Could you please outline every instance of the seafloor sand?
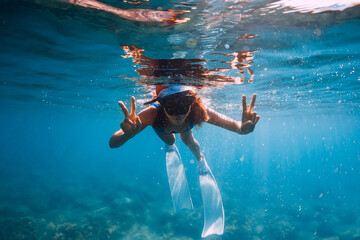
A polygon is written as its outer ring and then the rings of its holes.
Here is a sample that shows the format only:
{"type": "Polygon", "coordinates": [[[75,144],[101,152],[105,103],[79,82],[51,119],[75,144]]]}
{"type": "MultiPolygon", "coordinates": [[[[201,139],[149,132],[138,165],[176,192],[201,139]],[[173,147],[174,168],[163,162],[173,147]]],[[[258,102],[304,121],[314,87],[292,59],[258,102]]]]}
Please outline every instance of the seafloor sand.
{"type": "MultiPolygon", "coordinates": [[[[76,182],[64,182],[56,184],[39,179],[33,182],[30,178],[19,181],[10,181],[1,187],[0,226],[0,239],[8,240],[17,239],[117,239],[200,239],[203,221],[200,195],[196,193],[198,189],[193,189],[194,210],[186,210],[174,216],[166,182],[158,184],[155,188],[150,184],[130,183],[126,185],[117,183],[111,184],[102,182],[98,179],[88,180],[86,185],[76,182]]],[[[246,195],[245,188],[240,195],[236,189],[230,188],[223,192],[224,205],[226,215],[225,234],[215,239],[320,239],[334,240],[339,239],[360,239],[360,220],[357,214],[357,206],[343,205],[344,201],[337,199],[330,201],[325,205],[318,204],[317,197],[312,201],[304,202],[300,205],[295,203],[283,202],[259,190],[256,196],[246,195]]]]}

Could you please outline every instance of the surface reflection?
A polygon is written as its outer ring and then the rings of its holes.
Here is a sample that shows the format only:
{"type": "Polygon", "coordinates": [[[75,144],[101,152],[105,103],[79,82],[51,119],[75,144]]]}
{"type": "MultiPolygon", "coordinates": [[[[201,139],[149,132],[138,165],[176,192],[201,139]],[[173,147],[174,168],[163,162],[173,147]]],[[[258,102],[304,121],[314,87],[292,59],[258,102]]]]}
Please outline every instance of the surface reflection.
{"type": "Polygon", "coordinates": [[[211,55],[220,55],[228,57],[233,57],[232,60],[226,61],[221,61],[217,59],[212,60],[195,58],[189,59],[178,58],[172,59],[153,59],[144,55],[145,50],[137,47],[138,46],[122,46],[122,47],[126,54],[121,57],[132,58],[132,61],[140,67],[135,70],[139,75],[144,77],[140,82],[141,84],[154,85],[173,83],[189,85],[200,87],[204,86],[219,87],[229,84],[242,84],[245,80],[245,70],[250,76],[248,82],[253,83],[254,75],[251,65],[253,62],[254,57],[253,53],[258,51],[238,51],[231,53],[214,53],[211,55]],[[204,62],[219,62],[228,66],[229,67],[217,68],[206,68],[204,62]],[[233,69],[237,69],[240,74],[231,74],[237,76],[230,76],[231,72],[227,75],[219,74],[233,69]]]}
{"type": "Polygon", "coordinates": [[[239,40],[247,40],[256,38],[259,36],[256,34],[241,34],[236,38],[239,40]]]}
{"type": "MultiPolygon", "coordinates": [[[[197,40],[196,48],[202,53],[198,56],[203,56],[214,52],[214,49],[221,48],[221,44],[226,44],[233,41],[236,37],[232,34],[244,30],[243,28],[239,29],[240,26],[245,26],[245,21],[250,18],[252,13],[251,4],[249,1],[237,0],[221,0],[201,1],[189,0],[186,5],[182,4],[176,3],[176,7],[178,8],[191,10],[191,24],[197,27],[192,29],[192,36],[188,36],[189,39],[191,37],[197,40]]],[[[242,36],[242,38],[250,39],[252,35],[247,36],[242,36]]]]}
{"type": "Polygon", "coordinates": [[[128,0],[130,1],[126,0],[123,0],[124,3],[133,4],[135,5],[140,4],[148,4],[149,2],[149,0],[140,1],[136,0],[128,0]]]}
{"type": "MultiPolygon", "coordinates": [[[[94,0],[59,0],[65,2],[66,2],[71,4],[88,8],[92,8],[100,10],[114,14],[122,18],[134,21],[145,22],[161,22],[167,25],[181,24],[186,22],[190,20],[190,18],[177,19],[178,15],[184,14],[189,11],[181,10],[174,10],[170,9],[166,11],[147,9],[122,9],[111,6],[94,0]]],[[[130,1],[134,4],[138,4],[143,2],[134,1],[130,1]]]]}
{"type": "Polygon", "coordinates": [[[248,80],[249,84],[253,82],[254,74],[250,67],[253,62],[254,57],[255,56],[251,53],[258,52],[254,50],[252,51],[242,51],[234,52],[229,54],[219,53],[213,53],[213,55],[217,54],[227,56],[233,56],[234,58],[230,61],[221,61],[221,63],[226,63],[230,64],[232,70],[233,69],[238,69],[241,75],[240,80],[241,83],[243,83],[245,79],[245,71],[246,69],[249,75],[250,75],[250,79],[248,80]]]}

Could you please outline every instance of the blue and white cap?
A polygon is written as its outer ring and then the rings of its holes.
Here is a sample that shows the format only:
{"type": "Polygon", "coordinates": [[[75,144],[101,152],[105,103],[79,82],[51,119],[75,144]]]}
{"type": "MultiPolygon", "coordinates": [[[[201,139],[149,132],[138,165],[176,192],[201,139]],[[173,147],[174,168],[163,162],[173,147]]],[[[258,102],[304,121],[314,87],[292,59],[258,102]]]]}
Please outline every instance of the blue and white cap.
{"type": "Polygon", "coordinates": [[[171,85],[169,86],[163,86],[165,87],[158,92],[160,93],[157,93],[157,97],[160,98],[161,98],[174,94],[178,93],[193,90],[191,91],[195,91],[195,89],[193,87],[181,85],[171,85]]]}
{"type": "Polygon", "coordinates": [[[150,101],[144,103],[144,105],[147,105],[151,103],[156,102],[159,98],[163,98],[174,94],[189,91],[194,91],[195,93],[195,89],[193,87],[189,86],[174,84],[170,84],[172,85],[167,85],[157,86],[155,91],[157,96],[157,97],[153,99],[150,101]]]}

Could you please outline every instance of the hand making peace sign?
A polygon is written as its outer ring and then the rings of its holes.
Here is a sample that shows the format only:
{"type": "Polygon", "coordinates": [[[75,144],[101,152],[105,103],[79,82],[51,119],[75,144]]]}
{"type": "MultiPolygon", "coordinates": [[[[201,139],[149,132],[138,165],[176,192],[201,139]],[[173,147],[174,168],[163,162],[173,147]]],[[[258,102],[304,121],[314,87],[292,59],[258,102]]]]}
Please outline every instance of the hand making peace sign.
{"type": "Polygon", "coordinates": [[[243,109],[242,118],[241,133],[246,134],[247,134],[253,131],[255,127],[256,124],[260,118],[260,116],[258,116],[256,112],[252,112],[253,109],[255,104],[256,96],[258,95],[254,94],[253,94],[249,108],[247,110],[246,97],[244,94],[242,97],[243,109]]]}
{"type": "Polygon", "coordinates": [[[130,137],[134,136],[138,133],[140,132],[142,123],[141,122],[139,117],[137,116],[136,115],[136,110],[135,97],[131,97],[131,110],[130,115],[128,111],[128,110],[122,101],[119,101],[118,104],[121,108],[124,114],[125,118],[121,124],[120,125],[120,126],[124,133],[129,135],[130,137]]]}

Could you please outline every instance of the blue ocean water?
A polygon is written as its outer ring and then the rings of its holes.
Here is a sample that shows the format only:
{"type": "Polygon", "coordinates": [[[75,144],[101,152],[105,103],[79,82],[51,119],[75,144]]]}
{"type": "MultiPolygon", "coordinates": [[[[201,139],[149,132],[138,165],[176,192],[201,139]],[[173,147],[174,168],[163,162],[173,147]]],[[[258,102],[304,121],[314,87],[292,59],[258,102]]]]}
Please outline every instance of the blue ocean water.
{"type": "Polygon", "coordinates": [[[154,85],[171,82],[196,86],[206,105],[235,119],[241,120],[241,95],[257,93],[255,109],[261,117],[253,133],[243,136],[206,124],[193,130],[220,188],[225,210],[225,232],[218,239],[360,239],[360,72],[360,8],[356,4],[315,7],[303,1],[302,7],[295,6],[293,1],[137,1],[89,1],[1,0],[0,5],[0,216],[0,239],[201,239],[203,220],[202,202],[194,155],[177,139],[176,143],[182,156],[195,209],[174,214],[166,173],[164,145],[150,127],[118,149],[110,149],[108,143],[110,137],[118,128],[124,116],[116,103],[121,100],[129,106],[131,96],[135,96],[138,110],[144,109],[143,102],[151,98],[154,85]],[[157,18],[150,22],[142,9],[153,10],[152,16],[168,16],[168,9],[185,12],[175,16],[157,18]]]}

